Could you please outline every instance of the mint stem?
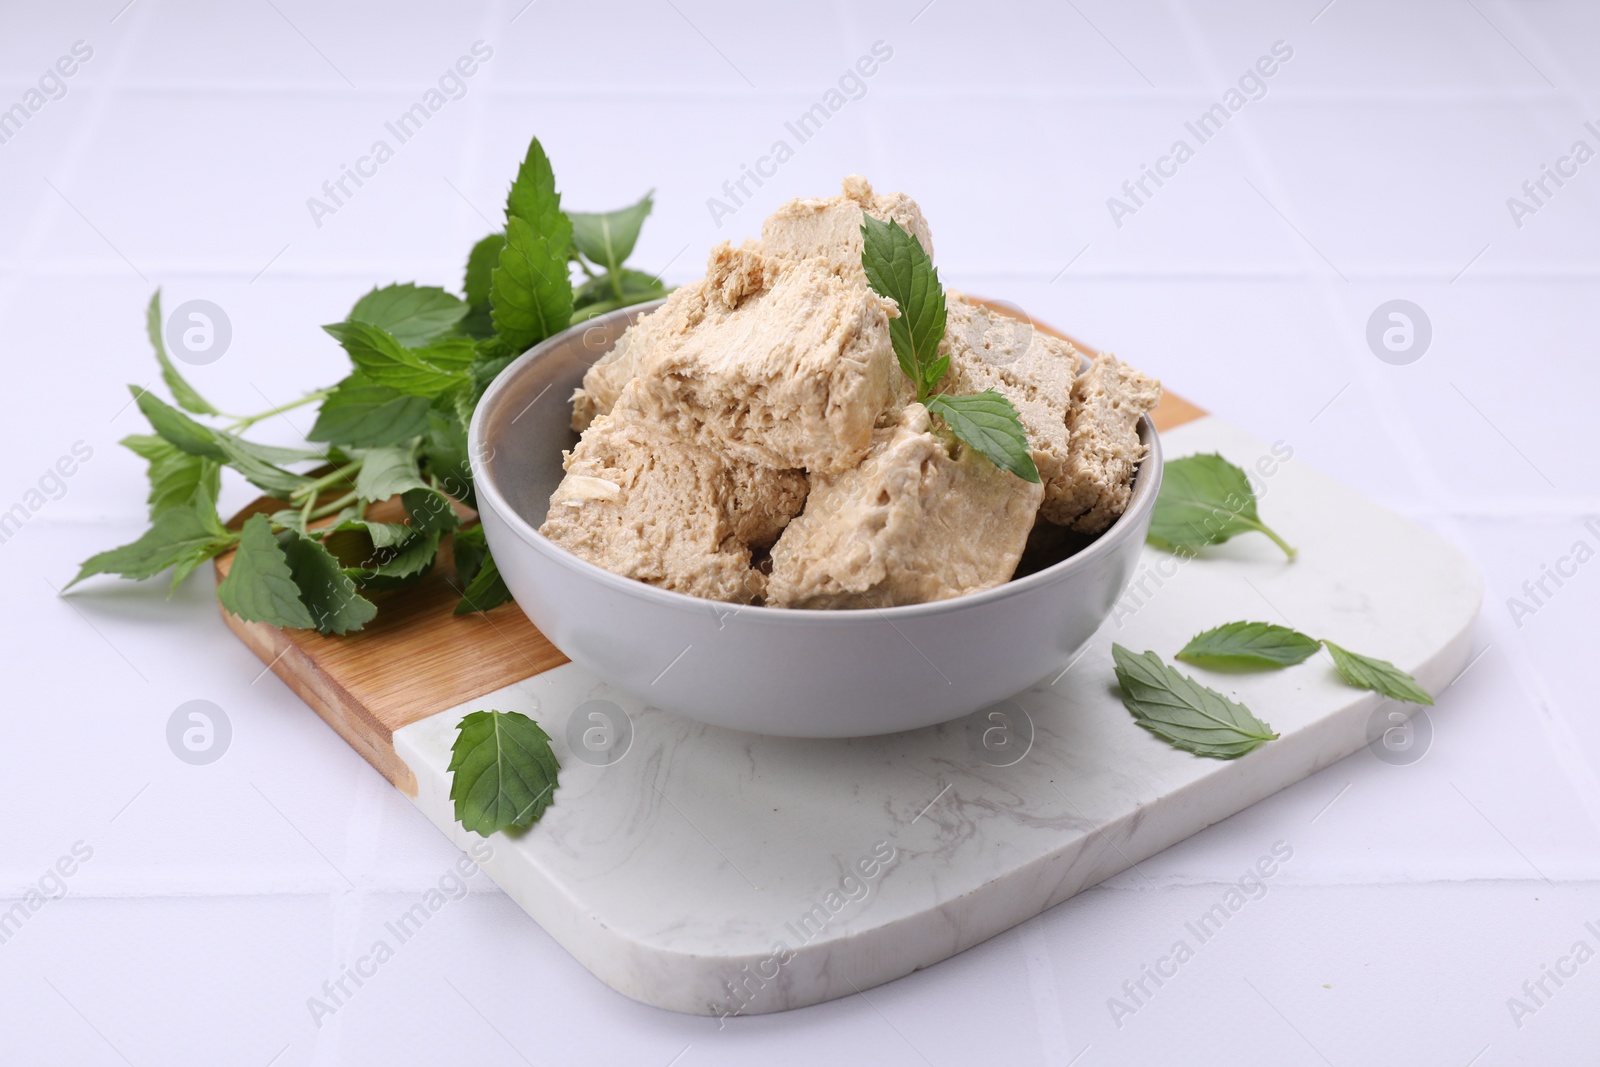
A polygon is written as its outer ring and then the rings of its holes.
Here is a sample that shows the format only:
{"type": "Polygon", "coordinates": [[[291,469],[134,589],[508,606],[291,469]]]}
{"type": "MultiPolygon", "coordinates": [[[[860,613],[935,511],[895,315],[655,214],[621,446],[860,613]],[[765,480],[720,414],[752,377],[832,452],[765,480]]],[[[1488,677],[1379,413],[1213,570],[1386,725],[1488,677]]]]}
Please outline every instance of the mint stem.
{"type": "Polygon", "coordinates": [[[364,462],[364,458],[352,461],[300,487],[291,495],[291,499],[302,496],[314,501],[323,490],[342,481],[350,482],[349,474],[359,471],[364,462]]]}
{"type": "Polygon", "coordinates": [[[335,514],[358,499],[358,494],[353,491],[345,496],[307,513],[306,521],[309,522],[335,514]]]}
{"type": "Polygon", "coordinates": [[[330,388],[315,391],[288,403],[254,415],[246,416],[229,416],[237,419],[229,428],[229,432],[238,432],[266,419],[326,398],[332,392],[330,388]]]}
{"type": "Polygon", "coordinates": [[[1267,536],[1285,552],[1287,558],[1292,562],[1296,557],[1298,551],[1281,538],[1275,531],[1263,524],[1256,523],[1255,528],[1267,536]]]}

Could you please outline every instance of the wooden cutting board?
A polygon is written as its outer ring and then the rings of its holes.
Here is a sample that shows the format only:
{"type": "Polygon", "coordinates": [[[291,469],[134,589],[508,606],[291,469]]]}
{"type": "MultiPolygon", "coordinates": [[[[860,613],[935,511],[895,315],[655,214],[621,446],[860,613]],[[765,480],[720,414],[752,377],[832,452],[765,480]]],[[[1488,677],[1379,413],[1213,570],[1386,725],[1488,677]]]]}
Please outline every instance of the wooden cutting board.
{"type": "MultiPolygon", "coordinates": [[[[395,755],[394,734],[400,728],[568,662],[512,602],[482,614],[452,616],[461,592],[447,541],[433,570],[422,581],[400,590],[368,594],[378,605],[378,617],[359,632],[343,636],[324,636],[313,630],[290,630],[243,620],[223,610],[227,624],[272,671],[386,778],[410,797],[417,793],[414,773],[395,755]]],[[[1151,416],[1159,431],[1167,431],[1202,416],[1202,409],[1168,392],[1151,416]]],[[[272,513],[289,505],[263,496],[230,520],[234,528],[256,512],[272,513]]],[[[1037,320],[1034,327],[1073,343],[1091,356],[1095,351],[1037,320]]],[[[220,583],[233,559],[229,554],[216,559],[216,578],[220,583]]],[[[995,309],[1013,314],[1005,305],[994,304],[995,309]]]]}

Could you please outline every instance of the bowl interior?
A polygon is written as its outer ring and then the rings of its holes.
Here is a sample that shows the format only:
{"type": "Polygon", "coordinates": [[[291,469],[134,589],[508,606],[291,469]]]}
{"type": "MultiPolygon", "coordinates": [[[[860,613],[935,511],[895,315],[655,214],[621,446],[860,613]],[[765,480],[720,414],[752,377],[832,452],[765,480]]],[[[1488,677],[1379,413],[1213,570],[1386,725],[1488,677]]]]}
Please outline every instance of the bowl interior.
{"type": "Polygon", "coordinates": [[[478,453],[501,495],[512,511],[536,529],[546,520],[550,498],[563,478],[562,452],[576,445],[579,435],[570,428],[571,398],[587,370],[610,353],[617,339],[639,317],[659,307],[661,300],[600,316],[538,346],[504,372],[486,403],[478,453]]]}

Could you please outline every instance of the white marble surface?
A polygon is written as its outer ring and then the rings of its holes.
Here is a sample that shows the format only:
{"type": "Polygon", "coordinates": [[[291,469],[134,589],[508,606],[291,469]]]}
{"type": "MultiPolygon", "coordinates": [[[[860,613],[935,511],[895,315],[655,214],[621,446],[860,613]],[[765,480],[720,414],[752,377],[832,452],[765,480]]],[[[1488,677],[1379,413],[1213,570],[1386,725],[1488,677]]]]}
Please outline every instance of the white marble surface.
{"type": "MultiPolygon", "coordinates": [[[[95,455],[0,553],[7,622],[5,744],[0,752],[0,895],[15,901],[81,839],[95,854],[0,952],[6,1054],[40,1065],[407,1063],[744,1064],[1146,1064],[1150,1062],[1548,1064],[1591,1058],[1599,973],[1592,963],[1518,1027],[1506,1001],[1568,949],[1600,911],[1600,723],[1592,691],[1600,563],[1588,562],[1517,626],[1506,602],[1570,552],[1600,508],[1600,474],[1586,430],[1600,379],[1592,338],[1600,334],[1600,178],[1590,164],[1519,230],[1504,203],[1600,114],[1600,17],[1588,0],[1375,0],[990,3],[955,0],[785,5],[487,0],[451,4],[72,0],[0,11],[0,101],[15,102],[78,39],[97,55],[0,153],[0,324],[10,377],[0,506],[16,502],[80,439],[95,455]],[[1299,461],[1422,523],[1471,556],[1487,579],[1471,671],[1443,697],[1425,758],[1395,767],[1360,751],[970,951],[857,997],[728,1023],[647,1008],[607,989],[481,874],[320,1028],[306,1003],[457,862],[461,853],[230,637],[198,577],[174,594],[105,584],[65,602],[53,594],[82,558],[143,528],[141,464],[114,442],[137,428],[123,386],[151,375],[141,318],[151,290],[222,303],[236,328],[229,356],[190,373],[223,407],[254,411],[340,374],[339,352],[318,329],[380,281],[451,281],[532,132],[548,144],[573,207],[605,210],[657,187],[638,260],[678,281],[694,274],[678,256],[751,231],[762,211],[856,171],[917,194],[933,222],[942,271],[953,286],[1005,298],[1135,362],[1259,439],[1291,441],[1299,461]],[[304,202],[479,36],[498,50],[480,79],[341,213],[315,229],[304,202]],[[1297,51],[1273,86],[1120,230],[1104,202],[1278,38],[1297,51]],[[704,202],[880,37],[896,58],[733,219],[714,227],[704,202]],[[1280,837],[1296,848],[1265,900],[1254,902],[1139,1014],[1116,1026],[1106,1004],[1280,837]],[[1434,323],[1434,347],[1410,367],[1381,364],[1363,340],[1373,308],[1398,296],[1420,303],[1434,323]],[[213,700],[232,720],[232,747],[209,767],[180,763],[164,740],[169,715],[194,698],[213,700]],[[935,132],[949,120],[982,131],[955,148],[935,132]]],[[[264,427],[288,444],[306,424],[264,427]]]]}
{"type": "Polygon", "coordinates": [[[1439,537],[1344,488],[1277,449],[1208,416],[1162,437],[1170,457],[1217,452],[1257,476],[1262,515],[1299,551],[1293,564],[1262,536],[1241,537],[1189,561],[1147,547],[1131,587],[1100,632],[1049,682],[952,724],[882,737],[818,741],[772,738],[711,727],[646,706],[571,663],[408,726],[394,744],[419,781],[418,807],[464,849],[475,839],[454,823],[447,768],[457,723],[469,711],[490,707],[534,716],[552,736],[564,771],[552,806],[530,833],[494,836],[487,874],[581,962],[614,989],[655,1006],[721,1017],[781,1011],[863,991],[966,950],[1372,742],[1405,759],[1431,724],[1407,722],[1408,709],[1341,683],[1326,652],[1281,673],[1192,673],[1253,709],[1282,736],[1238,761],[1206,760],[1175,750],[1137,727],[1116,696],[1111,643],[1170,656],[1195,634],[1230,620],[1266,618],[1397,663],[1433,692],[1444,691],[1467,662],[1482,586],[1474,565],[1439,537]]]}

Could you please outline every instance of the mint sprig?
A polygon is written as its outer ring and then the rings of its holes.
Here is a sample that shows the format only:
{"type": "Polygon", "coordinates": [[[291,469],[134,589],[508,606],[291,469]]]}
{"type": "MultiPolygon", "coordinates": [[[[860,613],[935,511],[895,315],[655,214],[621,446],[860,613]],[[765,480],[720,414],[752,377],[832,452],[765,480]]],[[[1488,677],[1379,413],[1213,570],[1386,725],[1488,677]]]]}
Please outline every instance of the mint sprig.
{"type": "Polygon", "coordinates": [[[1030,483],[1041,481],[1029,447],[1027,435],[1012,401],[994,390],[962,396],[934,392],[949,369],[949,356],[939,354],[946,327],[946,302],[937,272],[922,245],[895,220],[881,221],[863,212],[862,232],[863,240],[862,264],[870,286],[878,295],[894,300],[900,314],[889,321],[890,340],[901,370],[916,386],[917,400],[939,417],[956,437],[997,465],[1030,483]]]}
{"type": "MultiPolygon", "coordinates": [[[[146,308],[146,331],[172,403],[136,387],[137,405],[154,432],[129,436],[123,443],[147,462],[149,529],[136,541],[89,558],[71,584],[105,573],[141,580],[171,569],[176,583],[209,558],[236,551],[218,594],[227,609],[247,619],[338,634],[360,629],[377,611],[361,591],[406,586],[429,573],[445,536],[460,525],[454,503],[474,503],[465,433],[476,403],[494,377],[523,350],[589,316],[666,295],[659,279],[625,267],[653,201],[650,196],[615,212],[570,216],[563,210],[550,160],[534,139],[506,196],[507,229],[478,240],[468,255],[461,295],[412,281],[380,286],[361,295],[343,321],[325,327],[349,356],[349,374],[336,384],[251,416],[228,416],[185,381],[166,353],[159,289],[146,308]],[[233,470],[282,504],[233,530],[225,529],[215,506],[223,468],[233,470]],[[243,435],[258,422],[312,403],[320,407],[307,437],[324,447],[287,449],[250,440],[243,435]],[[405,522],[373,522],[366,509],[399,495],[405,522]],[[573,263],[587,279],[577,290],[571,282],[573,263]]],[[[455,556],[465,594],[458,611],[486,610],[510,599],[479,528],[459,533],[455,556]]]]}
{"type": "Polygon", "coordinates": [[[456,820],[467,830],[486,837],[496,832],[525,827],[538,820],[551,802],[551,795],[558,786],[559,763],[550,747],[550,736],[533,720],[524,714],[492,710],[471,712],[459,722],[448,770],[452,777],[450,792],[456,820]]]}
{"type": "Polygon", "coordinates": [[[1147,537],[1151,543],[1170,551],[1191,552],[1203,546],[1221,544],[1242,533],[1259,532],[1271,539],[1292,561],[1297,551],[1258,518],[1256,496],[1244,471],[1217,454],[1203,454],[1167,461],[1147,537]]]}

